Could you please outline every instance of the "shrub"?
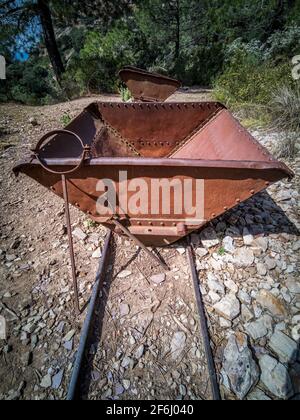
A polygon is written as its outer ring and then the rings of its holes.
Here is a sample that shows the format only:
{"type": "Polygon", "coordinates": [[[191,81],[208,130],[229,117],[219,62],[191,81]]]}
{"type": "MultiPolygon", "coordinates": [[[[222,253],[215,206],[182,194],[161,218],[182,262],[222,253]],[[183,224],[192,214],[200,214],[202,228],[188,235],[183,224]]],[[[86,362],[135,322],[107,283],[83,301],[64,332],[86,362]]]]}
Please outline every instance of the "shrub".
{"type": "Polygon", "coordinates": [[[72,119],[70,115],[66,113],[62,115],[60,119],[61,123],[63,126],[67,126],[71,121],[72,119]]]}
{"type": "Polygon", "coordinates": [[[300,130],[300,86],[293,89],[288,86],[283,86],[273,94],[271,102],[270,107],[274,121],[277,127],[294,131],[300,130]]]}
{"type": "Polygon", "coordinates": [[[132,98],[132,97],[131,93],[129,89],[123,86],[122,85],[119,89],[120,94],[123,102],[127,102],[131,100],[132,98]]]}
{"type": "Polygon", "coordinates": [[[36,105],[43,104],[46,98],[56,98],[56,93],[54,87],[53,88],[52,76],[42,61],[29,60],[26,62],[17,62],[8,66],[7,71],[7,79],[5,82],[5,92],[4,96],[9,100],[31,105],[36,105]]]}
{"type": "Polygon", "coordinates": [[[244,50],[237,50],[229,64],[222,75],[216,80],[215,87],[215,94],[217,99],[231,107],[236,108],[251,103],[255,104],[268,105],[272,98],[272,93],[277,86],[278,88],[284,84],[291,86],[294,84],[291,73],[290,63],[288,62],[282,64],[276,65],[270,61],[264,61],[256,55],[250,54],[244,50]]]}
{"type": "Polygon", "coordinates": [[[270,110],[275,126],[280,130],[285,130],[280,141],[276,147],[275,152],[280,158],[294,158],[298,151],[298,144],[300,140],[300,88],[299,86],[292,90],[289,86],[284,86],[274,93],[272,98],[270,110]]]}
{"type": "Polygon", "coordinates": [[[281,138],[275,148],[275,153],[278,157],[279,158],[283,158],[292,159],[296,156],[299,151],[300,135],[300,131],[297,131],[293,133],[291,132],[286,132],[282,134],[281,138]]]}

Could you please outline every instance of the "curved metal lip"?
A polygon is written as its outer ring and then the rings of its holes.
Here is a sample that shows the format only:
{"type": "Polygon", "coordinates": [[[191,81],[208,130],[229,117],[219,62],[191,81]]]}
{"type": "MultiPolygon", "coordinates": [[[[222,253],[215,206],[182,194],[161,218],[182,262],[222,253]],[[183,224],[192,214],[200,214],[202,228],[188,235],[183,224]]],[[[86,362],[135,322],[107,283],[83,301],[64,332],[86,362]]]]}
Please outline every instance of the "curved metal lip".
{"type": "Polygon", "coordinates": [[[94,104],[104,106],[102,107],[121,108],[136,108],[140,107],[141,108],[145,107],[157,109],[158,107],[165,108],[169,108],[173,109],[181,106],[186,108],[190,107],[195,108],[199,108],[207,106],[217,106],[223,109],[229,109],[225,105],[218,101],[206,101],[200,102],[192,101],[188,102],[184,101],[168,102],[145,102],[141,103],[131,102],[122,102],[100,101],[99,100],[91,103],[85,110],[90,106],[94,104]]]}
{"type": "MultiPolygon", "coordinates": [[[[189,168],[189,167],[201,169],[207,168],[228,170],[232,169],[249,170],[259,170],[268,171],[277,170],[283,172],[288,178],[292,178],[296,175],[282,162],[276,161],[275,159],[271,161],[242,161],[210,160],[175,159],[165,158],[124,158],[106,157],[104,158],[98,158],[88,159],[83,163],[82,170],[84,167],[99,166],[112,166],[116,167],[121,166],[158,167],[181,168],[189,168]]],[[[81,159],[63,158],[57,159],[44,159],[44,162],[49,166],[76,166],[81,159]]],[[[41,166],[39,162],[36,158],[32,157],[25,161],[20,162],[12,169],[16,173],[22,172],[23,166],[41,166]]]]}
{"type": "Polygon", "coordinates": [[[148,77],[152,77],[163,80],[172,82],[178,86],[179,89],[182,85],[182,83],[176,79],[154,72],[150,72],[143,69],[140,69],[136,67],[132,66],[125,66],[120,70],[118,74],[122,81],[124,81],[122,76],[125,72],[129,72],[138,74],[142,74],[148,76],[148,77]]]}

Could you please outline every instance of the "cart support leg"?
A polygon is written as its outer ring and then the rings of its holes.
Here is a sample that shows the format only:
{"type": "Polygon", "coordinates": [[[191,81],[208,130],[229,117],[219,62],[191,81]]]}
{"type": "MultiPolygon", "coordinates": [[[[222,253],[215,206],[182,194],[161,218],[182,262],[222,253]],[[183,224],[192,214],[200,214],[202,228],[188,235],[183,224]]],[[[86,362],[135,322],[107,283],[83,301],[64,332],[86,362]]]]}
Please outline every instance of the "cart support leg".
{"type": "Polygon", "coordinates": [[[170,269],[163,261],[150,251],[149,251],[147,247],[126,228],[118,219],[114,218],[113,220],[116,226],[119,228],[131,239],[141,248],[154,260],[162,266],[165,270],[170,271],[170,269]]]}
{"type": "Polygon", "coordinates": [[[74,254],[74,250],[72,232],[70,215],[69,206],[68,192],[66,179],[65,175],[62,175],[62,179],[63,193],[65,204],[66,219],[68,236],[70,257],[72,272],[73,283],[74,293],[74,304],[77,315],[81,314],[80,313],[79,297],[78,290],[76,271],[75,259],[74,254]]]}

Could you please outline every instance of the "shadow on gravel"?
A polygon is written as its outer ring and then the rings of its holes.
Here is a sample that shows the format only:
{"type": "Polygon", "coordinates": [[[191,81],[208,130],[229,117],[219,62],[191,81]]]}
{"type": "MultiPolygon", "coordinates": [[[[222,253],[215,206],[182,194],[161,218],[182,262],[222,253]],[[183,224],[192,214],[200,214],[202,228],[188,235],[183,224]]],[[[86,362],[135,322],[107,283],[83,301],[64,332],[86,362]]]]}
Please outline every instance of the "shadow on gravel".
{"type": "Polygon", "coordinates": [[[116,279],[121,272],[126,270],[138,257],[142,250],[139,248],[131,258],[122,266],[121,267],[118,273],[114,276],[113,281],[116,279]]]}
{"type": "Polygon", "coordinates": [[[214,221],[215,225],[223,221],[239,230],[235,232],[233,229],[230,235],[234,238],[240,237],[243,232],[243,228],[247,227],[251,235],[262,235],[266,236],[274,234],[284,234],[300,236],[300,232],[292,221],[288,217],[284,211],[272,198],[267,192],[263,192],[251,198],[220,217],[214,221]]]}
{"type": "Polygon", "coordinates": [[[300,340],[298,340],[298,350],[293,354],[290,362],[288,366],[288,369],[289,377],[287,377],[287,388],[291,382],[291,384],[293,391],[294,394],[291,400],[296,400],[300,401],[300,340]]]}

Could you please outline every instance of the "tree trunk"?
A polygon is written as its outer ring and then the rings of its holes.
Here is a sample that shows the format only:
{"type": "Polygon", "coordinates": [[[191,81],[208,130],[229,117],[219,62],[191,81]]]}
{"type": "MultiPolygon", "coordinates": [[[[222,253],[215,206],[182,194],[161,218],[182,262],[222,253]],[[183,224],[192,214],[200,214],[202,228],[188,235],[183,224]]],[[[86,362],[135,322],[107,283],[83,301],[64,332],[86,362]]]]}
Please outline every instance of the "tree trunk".
{"type": "Polygon", "coordinates": [[[176,37],[175,54],[175,60],[178,61],[180,57],[180,17],[180,0],[177,0],[176,3],[176,10],[175,14],[176,24],[176,37]]]}
{"type": "Polygon", "coordinates": [[[56,77],[58,82],[61,83],[62,76],[65,70],[60,53],[58,48],[54,31],[52,18],[49,6],[48,0],[37,0],[37,6],[43,30],[45,45],[56,77]]]}
{"type": "Polygon", "coordinates": [[[284,26],[284,16],[285,4],[284,0],[277,0],[277,3],[274,12],[274,14],[270,19],[269,23],[265,29],[265,34],[262,41],[266,42],[269,37],[276,31],[282,30],[284,26]]]}

